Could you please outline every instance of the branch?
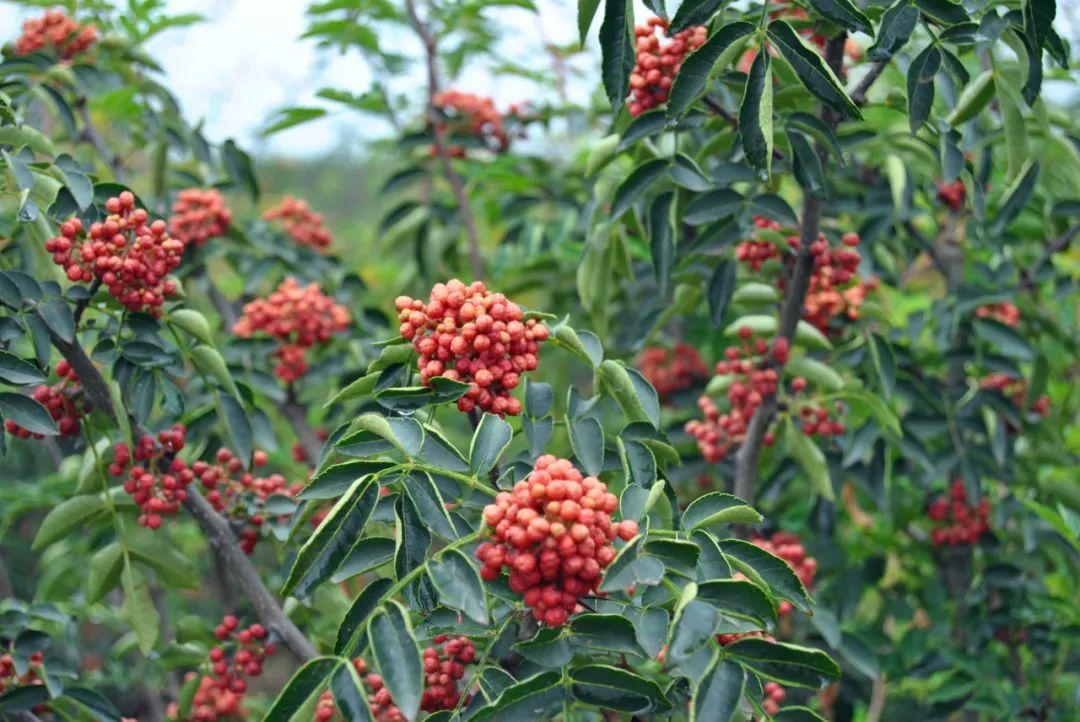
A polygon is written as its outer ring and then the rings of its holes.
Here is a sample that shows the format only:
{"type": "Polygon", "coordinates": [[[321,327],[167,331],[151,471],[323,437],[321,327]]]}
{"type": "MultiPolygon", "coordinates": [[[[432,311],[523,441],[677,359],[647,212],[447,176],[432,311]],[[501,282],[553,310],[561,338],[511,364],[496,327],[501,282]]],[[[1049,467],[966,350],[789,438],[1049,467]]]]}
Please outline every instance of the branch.
{"type": "Polygon", "coordinates": [[[1029,268],[1021,269],[1021,285],[1030,292],[1034,290],[1037,276],[1043,266],[1050,262],[1054,255],[1066,249],[1080,233],[1080,222],[1074,224],[1056,238],[1045,244],[1043,253],[1037,261],[1029,268]]]}
{"type": "Polygon", "coordinates": [[[427,72],[427,90],[426,113],[432,132],[435,150],[444,174],[451,188],[469,243],[470,265],[475,280],[483,280],[483,263],[480,253],[478,233],[461,176],[453,169],[447,149],[445,129],[439,119],[434,99],[439,90],[439,81],[437,63],[437,38],[418,15],[414,0],[406,0],[405,5],[411,26],[423,45],[427,72]]]}
{"type": "Polygon", "coordinates": [[[82,139],[90,143],[109,168],[117,182],[126,184],[126,174],[119,157],[110,150],[108,145],[93,123],[87,104],[87,99],[80,94],[75,101],[75,107],[83,124],[82,139]]]}
{"type": "Polygon", "coordinates": [[[850,95],[853,102],[858,106],[864,106],[867,101],[866,95],[871,87],[881,75],[888,64],[889,60],[883,60],[874,63],[853,90],[850,95]]]}
{"type": "MultiPolygon", "coordinates": [[[[261,623],[280,637],[283,643],[303,662],[317,657],[317,651],[284,613],[276,600],[263,583],[256,569],[240,548],[235,535],[227,523],[213,508],[193,484],[188,487],[184,505],[195,519],[207,537],[216,556],[237,582],[238,586],[253,606],[261,623]]],[[[116,422],[116,417],[108,384],[79,343],[66,342],[49,329],[50,340],[75,371],[87,396],[93,404],[116,422]]]]}
{"type": "MultiPolygon", "coordinates": [[[[790,343],[803,313],[803,308],[814,266],[814,259],[810,251],[810,245],[819,239],[822,203],[820,198],[810,193],[804,193],[799,248],[782,303],[777,336],[785,339],[790,343]]],[[[752,503],[757,481],[761,455],[767,430],[778,412],[778,402],[775,394],[763,399],[750,421],[743,441],[736,455],[733,494],[752,503]]],[[[837,73],[842,65],[844,44],[846,40],[846,31],[828,40],[825,51],[825,58],[837,73]]],[[[823,119],[834,129],[839,119],[827,110],[822,110],[823,119]]],[[[782,364],[774,363],[782,378],[782,364]]]]}

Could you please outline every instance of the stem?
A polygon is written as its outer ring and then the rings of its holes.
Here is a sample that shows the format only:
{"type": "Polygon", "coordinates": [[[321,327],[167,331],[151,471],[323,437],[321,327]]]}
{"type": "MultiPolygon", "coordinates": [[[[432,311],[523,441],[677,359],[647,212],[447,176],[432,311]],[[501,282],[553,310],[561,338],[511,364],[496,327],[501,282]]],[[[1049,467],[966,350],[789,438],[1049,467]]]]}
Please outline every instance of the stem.
{"type": "Polygon", "coordinates": [[[875,678],[873,683],[870,700],[864,722],[878,722],[884,711],[887,694],[886,676],[882,675],[875,678]]]}
{"type": "Polygon", "coordinates": [[[83,124],[82,139],[90,143],[108,167],[116,181],[126,185],[126,175],[119,156],[111,152],[107,143],[92,121],[85,96],[78,95],[75,100],[74,106],[83,124]]]}
{"type": "Polygon", "coordinates": [[[853,102],[858,106],[864,106],[867,101],[866,95],[871,87],[881,75],[888,64],[889,60],[883,60],[874,63],[853,90],[850,96],[853,102]]]}
{"type": "Polygon", "coordinates": [[[426,111],[432,132],[435,151],[456,203],[469,244],[470,265],[475,280],[481,280],[483,276],[483,264],[480,252],[478,234],[462,178],[452,166],[447,150],[445,129],[439,119],[434,100],[440,88],[437,64],[438,39],[420,17],[415,4],[415,0],[405,0],[405,6],[412,28],[420,40],[424,50],[427,78],[427,90],[426,111]]]}

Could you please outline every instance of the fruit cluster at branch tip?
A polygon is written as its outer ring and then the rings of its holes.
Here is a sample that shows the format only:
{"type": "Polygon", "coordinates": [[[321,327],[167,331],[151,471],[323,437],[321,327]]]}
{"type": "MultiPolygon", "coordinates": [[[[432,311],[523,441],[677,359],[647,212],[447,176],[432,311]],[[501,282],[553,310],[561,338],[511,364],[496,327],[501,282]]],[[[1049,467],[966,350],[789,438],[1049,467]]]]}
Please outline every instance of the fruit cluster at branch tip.
{"type": "Polygon", "coordinates": [[[210,239],[224,234],[229,227],[232,219],[231,211],[226,207],[221,193],[215,189],[205,189],[191,188],[180,191],[172,207],[172,215],[169,221],[169,231],[172,236],[187,245],[201,246],[210,239]]]}
{"type": "Polygon", "coordinates": [[[989,499],[984,495],[976,505],[969,504],[967,491],[962,480],[957,479],[951,485],[948,496],[939,496],[928,507],[927,516],[933,521],[940,524],[931,530],[931,538],[934,546],[955,546],[976,544],[983,533],[989,530],[989,499]]]}
{"type": "MultiPolygon", "coordinates": [[[[41,651],[36,651],[29,655],[27,669],[23,674],[18,674],[15,659],[11,654],[0,654],[0,694],[11,693],[16,689],[31,686],[43,685],[44,681],[39,671],[45,658],[41,651]]],[[[42,711],[44,707],[38,706],[33,709],[38,712],[42,711]]]]}
{"type": "Polygon", "coordinates": [[[467,286],[457,278],[434,286],[427,303],[401,295],[395,301],[402,337],[411,341],[419,356],[418,365],[422,384],[430,386],[436,376],[470,384],[470,388],[456,403],[463,413],[477,409],[502,416],[521,414],[521,402],[509,394],[520,383],[520,374],[537,368],[539,347],[550,336],[547,327],[535,319],[525,319],[521,307],[510,301],[502,294],[487,291],[483,282],[476,281],[467,286]]]}
{"type": "Polygon", "coordinates": [[[295,278],[288,277],[269,296],[251,301],[243,306],[243,314],[234,327],[234,332],[244,339],[260,332],[270,335],[282,343],[274,354],[278,361],[274,372],[284,383],[293,383],[307,372],[306,349],[329,340],[333,334],[346,330],[350,322],[350,312],[323,292],[318,283],[312,283],[301,287],[295,278]]]}
{"type": "Polygon", "coordinates": [[[25,55],[44,49],[48,49],[54,52],[63,60],[69,60],[90,48],[98,39],[97,29],[91,24],[83,25],[59,10],[50,10],[40,17],[26,20],[22,27],[22,34],[15,42],[15,55],[25,55]]]}
{"type": "MultiPolygon", "coordinates": [[[[80,432],[82,418],[91,412],[91,405],[83,393],[77,376],[66,360],[62,359],[55,364],[55,371],[61,380],[53,385],[38,385],[31,396],[48,411],[51,417],[56,423],[60,436],[74,436],[80,432]]],[[[24,439],[29,438],[42,439],[43,435],[31,432],[10,419],[5,419],[4,428],[10,435],[24,439]]]]}
{"type": "Polygon", "coordinates": [[[954,213],[960,213],[964,208],[966,201],[966,189],[962,179],[957,179],[949,184],[942,181],[937,181],[937,200],[944,204],[954,213]]]}
{"type": "Polygon", "coordinates": [[[278,222],[290,237],[299,245],[324,249],[332,243],[332,236],[324,224],[324,215],[312,210],[306,201],[290,196],[285,196],[277,205],[267,210],[262,216],[265,220],[278,222]]]}
{"type": "MultiPolygon", "coordinates": [[[[504,151],[509,146],[509,137],[504,124],[503,116],[496,108],[491,98],[457,90],[447,90],[435,94],[432,98],[432,104],[442,116],[440,123],[442,132],[465,132],[481,140],[485,147],[494,152],[504,151]]],[[[451,155],[460,157],[465,155],[465,149],[457,146],[445,148],[451,155]]]]}
{"type": "Polygon", "coordinates": [[[492,540],[481,543],[475,554],[482,564],[481,577],[491,582],[499,577],[504,566],[508,567],[510,588],[521,595],[538,621],[553,627],[561,626],[571,614],[581,610],[580,598],[596,592],[604,569],[617,555],[612,543],[616,537],[627,541],[637,534],[638,526],[632,519],[614,523],[611,516],[618,507],[618,499],[595,477],[585,477],[567,460],[545,455],[538,458],[530,475],[516,484],[511,492],[500,492],[493,503],[484,507],[483,514],[486,524],[492,528],[492,540]]]}
{"type": "Polygon", "coordinates": [[[150,224],[146,210],[135,207],[135,196],[127,190],[118,196],[107,199],[105,207],[109,215],[102,221],[93,223],[86,234],[79,218],[69,220],[60,225],[61,235],[46,241],[45,246],[56,264],[64,267],[68,279],[74,282],[89,282],[98,278],[112,295],[130,310],[144,312],[160,318],[165,299],[176,293],[176,282],[166,278],[180,263],[184,248],[183,242],[170,236],[164,220],[155,220],[150,224]]]}
{"type": "Polygon", "coordinates": [[[686,56],[703,45],[707,38],[707,28],[703,26],[690,27],[672,36],[668,35],[668,21],[659,17],[651,17],[646,24],[635,27],[636,63],[629,80],[630,96],[626,101],[629,113],[633,117],[666,103],[670,90],[686,56]]]}
{"type": "Polygon", "coordinates": [[[661,402],[669,401],[671,396],[678,392],[692,387],[708,377],[708,368],[701,356],[692,344],[680,343],[671,348],[657,346],[645,348],[638,356],[637,363],[642,373],[656,390],[661,402]]]}
{"type": "Polygon", "coordinates": [[[156,442],[153,436],[145,434],[140,437],[135,449],[131,450],[126,442],[119,442],[114,447],[114,456],[109,468],[110,474],[117,477],[128,474],[122,486],[141,510],[138,520],[139,524],[153,530],[159,529],[164,516],[176,515],[181,504],[187,497],[186,489],[195,478],[194,472],[189,468],[184,460],[175,454],[184,448],[186,432],[184,425],[179,423],[158,433],[156,442]],[[134,459],[137,463],[128,470],[128,465],[134,459]]]}

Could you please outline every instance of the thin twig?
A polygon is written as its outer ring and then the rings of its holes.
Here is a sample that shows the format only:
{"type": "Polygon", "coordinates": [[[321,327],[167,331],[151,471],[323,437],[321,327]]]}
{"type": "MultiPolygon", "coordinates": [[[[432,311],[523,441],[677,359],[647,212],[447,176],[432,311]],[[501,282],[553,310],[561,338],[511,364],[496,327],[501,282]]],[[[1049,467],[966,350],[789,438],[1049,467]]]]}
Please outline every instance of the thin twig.
{"type": "Polygon", "coordinates": [[[871,87],[881,75],[888,64],[889,60],[883,60],[874,63],[853,90],[850,95],[853,102],[860,107],[866,104],[867,100],[866,95],[871,87]]]}
{"type": "Polygon", "coordinates": [[[75,100],[75,108],[83,124],[82,139],[90,143],[109,168],[117,182],[126,184],[126,175],[120,158],[110,150],[109,146],[92,121],[87,103],[87,99],[80,95],[75,100]]]}
{"type": "Polygon", "coordinates": [[[1065,250],[1080,233],[1080,221],[1069,227],[1066,231],[1045,245],[1043,253],[1037,261],[1028,268],[1020,269],[1021,285],[1028,291],[1034,291],[1037,276],[1043,266],[1050,262],[1054,255],[1065,250]]]}

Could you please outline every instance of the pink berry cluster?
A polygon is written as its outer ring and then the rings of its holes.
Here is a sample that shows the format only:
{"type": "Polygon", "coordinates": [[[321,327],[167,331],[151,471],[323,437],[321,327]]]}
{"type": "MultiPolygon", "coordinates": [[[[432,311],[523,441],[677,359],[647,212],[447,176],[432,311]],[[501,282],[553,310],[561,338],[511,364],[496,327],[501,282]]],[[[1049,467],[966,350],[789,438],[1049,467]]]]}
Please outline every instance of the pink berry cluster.
{"type": "Polygon", "coordinates": [[[1010,302],[1002,302],[988,304],[977,308],[975,313],[977,318],[989,318],[997,321],[1007,326],[1014,328],[1019,325],[1021,318],[1021,313],[1018,307],[1014,304],[1010,302]]]}
{"type": "Polygon", "coordinates": [[[521,402],[509,394],[520,383],[520,374],[537,368],[539,344],[547,340],[550,333],[544,324],[534,319],[525,319],[521,307],[507,299],[503,294],[488,292],[482,282],[477,281],[468,286],[456,278],[434,286],[427,303],[403,295],[396,299],[402,337],[411,341],[419,356],[418,365],[422,383],[430,386],[433,378],[440,376],[470,384],[470,389],[456,402],[461,411],[470,412],[475,408],[501,416],[521,414],[521,402]]]}
{"type": "MultiPolygon", "coordinates": [[[[728,387],[726,394],[730,407],[724,414],[713,399],[703,394],[697,404],[703,415],[703,419],[694,419],[686,423],[684,428],[687,434],[694,438],[703,457],[708,463],[718,463],[743,441],[751,418],[764,399],[777,393],[779,374],[771,363],[785,364],[790,354],[788,340],[782,337],[775,339],[771,346],[763,338],[751,343],[752,330],[745,326],[739,329],[742,347],[731,346],[725,352],[725,359],[716,364],[717,375],[737,377],[728,387]]],[[[773,432],[767,432],[764,443],[771,445],[774,440],[773,432]]]]}
{"type": "Polygon", "coordinates": [[[766,262],[780,255],[775,242],[763,237],[762,232],[779,232],[782,226],[777,222],[760,215],[753,218],[755,229],[753,236],[739,243],[735,249],[735,256],[737,260],[746,264],[752,271],[759,271],[766,262]]]}
{"type": "MultiPolygon", "coordinates": [[[[447,90],[435,94],[432,99],[432,104],[446,117],[445,130],[466,132],[480,139],[488,149],[497,152],[505,150],[510,143],[502,115],[496,108],[491,98],[457,90],[447,90]]],[[[460,152],[453,155],[464,155],[464,148],[460,152]]]]}
{"type": "MultiPolygon", "coordinates": [[[[1004,371],[990,374],[981,380],[980,387],[984,389],[998,391],[1012,399],[1015,406],[1019,409],[1023,410],[1025,400],[1027,392],[1027,384],[1025,380],[1004,371]]],[[[1030,411],[1044,418],[1049,414],[1049,404],[1050,400],[1048,395],[1042,394],[1031,405],[1030,411]]]]}
{"type": "Polygon", "coordinates": [[[69,60],[90,48],[98,40],[98,33],[94,25],[83,25],[59,10],[50,10],[40,17],[27,20],[23,23],[22,34],[15,42],[15,54],[24,55],[44,49],[53,50],[62,60],[69,60]]]}
{"type": "MultiPolygon", "coordinates": [[[[302,483],[289,483],[280,472],[261,477],[244,470],[242,461],[228,448],[220,448],[215,455],[213,464],[200,459],[191,465],[191,470],[206,490],[207,501],[219,512],[243,524],[239,533],[241,549],[248,555],[253,553],[258,540],[260,530],[267,520],[264,511],[265,502],[274,494],[293,497],[304,487],[302,483]]],[[[257,450],[253,453],[252,466],[257,469],[266,466],[267,458],[265,451],[257,450]]]]}
{"type": "Polygon", "coordinates": [[[324,249],[332,243],[332,235],[325,226],[323,215],[312,210],[306,201],[286,195],[277,205],[267,210],[262,217],[266,220],[279,222],[283,229],[298,245],[309,246],[319,249],[324,249]]]}
{"type": "MultiPolygon", "coordinates": [[[[81,426],[81,419],[89,413],[92,408],[84,396],[77,376],[66,360],[61,359],[55,366],[55,370],[61,381],[53,385],[38,385],[33,392],[32,397],[45,408],[56,423],[61,436],[73,436],[79,433],[81,426]]],[[[33,433],[7,418],[4,425],[7,432],[18,438],[44,438],[41,434],[33,433]]]]}
{"type": "Polygon", "coordinates": [[[18,674],[14,658],[11,654],[0,654],[0,695],[18,688],[45,684],[39,672],[45,656],[39,650],[29,656],[29,667],[24,674],[18,674]]]}
{"type": "Polygon", "coordinates": [[[97,278],[127,309],[160,316],[163,301],[175,293],[177,284],[166,276],[180,264],[184,248],[184,242],[169,236],[164,220],[150,222],[146,210],[135,207],[135,196],[126,190],[117,197],[109,198],[106,203],[108,215],[104,221],[92,223],[89,233],[84,233],[82,221],[76,217],[61,224],[61,235],[46,241],[45,247],[57,265],[64,267],[68,279],[74,282],[89,282],[97,278]]]}
{"type": "Polygon", "coordinates": [[[553,627],[561,626],[570,615],[580,610],[579,599],[597,590],[603,571],[617,555],[612,543],[617,536],[627,541],[638,533],[638,524],[630,519],[615,523],[611,517],[618,506],[617,497],[596,477],[584,477],[569,460],[544,455],[539,458],[527,479],[517,483],[511,492],[501,492],[483,511],[484,520],[492,530],[492,540],[479,545],[475,556],[482,562],[481,576],[488,581],[498,579],[504,566],[509,569],[509,585],[513,591],[520,593],[538,621],[553,627]]]}
{"type": "Polygon", "coordinates": [[[239,337],[251,337],[260,331],[282,342],[275,354],[278,361],[274,373],[286,383],[293,383],[307,372],[306,349],[326,342],[336,333],[346,330],[350,322],[349,310],[331,299],[316,282],[301,287],[295,278],[288,277],[268,297],[256,299],[244,305],[242,316],[233,329],[239,337]]]}
{"type": "Polygon", "coordinates": [[[705,26],[691,27],[669,36],[667,20],[659,17],[652,17],[645,24],[635,27],[636,63],[630,77],[630,98],[626,101],[630,115],[635,117],[666,102],[675,78],[679,71],[686,55],[697,49],[706,41],[708,32],[705,26]]]}
{"type": "Polygon", "coordinates": [[[939,523],[930,533],[934,546],[975,545],[983,533],[989,530],[989,500],[985,496],[975,505],[969,504],[967,491],[962,480],[955,480],[951,485],[948,497],[940,496],[932,502],[927,512],[928,517],[933,521],[939,523]]]}
{"type": "MultiPolygon", "coordinates": [[[[816,574],[818,563],[815,558],[807,555],[798,535],[790,532],[776,532],[771,537],[755,536],[751,539],[753,544],[783,559],[792,569],[806,588],[810,587],[816,574]]],[[[778,615],[785,616],[790,614],[793,608],[789,602],[781,601],[778,607],[778,615]]]]}
{"type": "Polygon", "coordinates": [[[217,189],[207,189],[191,188],[180,191],[172,207],[172,215],[169,221],[169,233],[186,245],[201,246],[210,239],[224,234],[229,227],[232,219],[231,211],[226,207],[222,194],[217,189]]]}
{"type": "Polygon", "coordinates": [[[184,448],[186,431],[185,426],[179,423],[158,433],[157,440],[151,435],[142,435],[133,451],[125,441],[115,444],[113,460],[109,467],[110,474],[117,477],[127,475],[122,487],[142,510],[138,518],[138,524],[155,530],[160,527],[163,517],[176,514],[187,495],[186,489],[196,476],[183,459],[174,455],[184,448]],[[137,463],[129,468],[133,459],[137,463]]]}
{"type": "Polygon", "coordinates": [[[708,367],[695,347],[686,343],[680,343],[671,348],[657,347],[648,347],[639,354],[637,361],[641,372],[656,390],[662,402],[670,400],[671,395],[692,387],[708,377],[708,367]]]}

